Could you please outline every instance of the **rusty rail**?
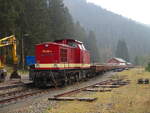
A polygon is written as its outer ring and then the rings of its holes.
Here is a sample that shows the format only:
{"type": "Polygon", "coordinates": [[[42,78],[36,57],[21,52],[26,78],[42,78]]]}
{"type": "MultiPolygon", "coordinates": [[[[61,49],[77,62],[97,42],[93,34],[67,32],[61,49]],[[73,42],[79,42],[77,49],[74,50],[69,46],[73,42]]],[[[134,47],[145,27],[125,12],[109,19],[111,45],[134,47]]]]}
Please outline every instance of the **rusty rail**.
{"type": "Polygon", "coordinates": [[[112,80],[106,80],[104,81],[90,85],[87,86],[82,88],[77,89],[63,93],[53,96],[55,97],[59,97],[69,95],[76,93],[78,93],[86,89],[87,88],[92,87],[96,85],[99,85],[104,84],[102,85],[113,83],[111,82],[115,82],[112,80]]]}
{"type": "MultiPolygon", "coordinates": [[[[43,93],[45,94],[51,91],[56,90],[55,88],[51,88],[53,89],[41,90],[43,89],[39,90],[40,89],[29,92],[24,92],[26,93],[22,92],[25,90],[16,91],[4,94],[1,94],[0,96],[3,96],[8,95],[8,96],[9,97],[1,100],[0,101],[0,107],[4,107],[2,106],[10,103],[15,102],[16,102],[16,101],[24,99],[30,97],[35,96],[39,94],[43,94],[43,93]],[[12,95],[10,98],[9,94],[10,95],[12,95]],[[20,95],[17,94],[20,93],[20,95]],[[19,96],[16,96],[17,95],[19,96]]],[[[94,87],[92,86],[99,85],[103,85],[115,83],[119,80],[113,80],[109,79],[111,80],[106,80],[101,82],[86,86],[86,87],[81,88],[66,92],[53,96],[55,97],[59,97],[69,95],[76,93],[78,93],[86,89],[87,88],[94,87]]]]}
{"type": "Polygon", "coordinates": [[[6,97],[8,96],[8,98],[2,99],[0,99],[0,107],[4,107],[2,106],[13,102],[17,102],[18,100],[22,100],[29,97],[36,96],[36,95],[44,93],[44,94],[49,92],[55,89],[42,90],[41,88],[41,90],[39,89],[30,90],[32,89],[27,89],[26,88],[27,92],[24,92],[25,90],[16,91],[4,94],[0,95],[6,97]]]}
{"type": "Polygon", "coordinates": [[[14,101],[18,101],[16,100],[26,98],[30,96],[31,96],[42,93],[42,91],[37,91],[33,92],[21,95],[12,97],[6,99],[0,100],[0,104],[4,104],[14,101]]]}
{"type": "Polygon", "coordinates": [[[13,84],[9,85],[0,87],[0,90],[5,90],[13,88],[21,87],[26,86],[32,84],[30,83],[20,83],[16,84],[12,85],[13,84]]]}

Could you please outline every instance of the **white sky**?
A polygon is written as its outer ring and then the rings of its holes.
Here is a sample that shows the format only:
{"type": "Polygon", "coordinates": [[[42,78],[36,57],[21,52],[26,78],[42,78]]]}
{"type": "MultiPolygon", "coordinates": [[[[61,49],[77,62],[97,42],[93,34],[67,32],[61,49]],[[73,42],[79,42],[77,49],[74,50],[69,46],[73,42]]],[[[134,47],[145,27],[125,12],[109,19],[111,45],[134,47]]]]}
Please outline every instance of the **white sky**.
{"type": "Polygon", "coordinates": [[[102,7],[106,9],[116,13],[132,19],[145,24],[150,24],[150,0],[88,0],[86,1],[91,2],[101,6],[102,7]]]}

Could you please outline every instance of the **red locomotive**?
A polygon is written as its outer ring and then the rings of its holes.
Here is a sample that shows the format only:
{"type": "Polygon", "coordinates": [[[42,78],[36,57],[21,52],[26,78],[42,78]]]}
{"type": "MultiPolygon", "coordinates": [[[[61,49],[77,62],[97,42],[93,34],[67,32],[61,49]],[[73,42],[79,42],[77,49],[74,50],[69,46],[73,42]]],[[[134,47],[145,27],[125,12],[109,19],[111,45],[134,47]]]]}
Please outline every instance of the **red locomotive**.
{"type": "Polygon", "coordinates": [[[30,80],[34,81],[35,84],[39,85],[62,85],[70,83],[74,81],[78,81],[89,76],[90,70],[90,55],[88,51],[85,48],[82,42],[75,40],[70,39],[67,39],[63,40],[58,40],[54,42],[48,42],[36,45],[35,52],[36,64],[30,68],[30,74],[29,76],[30,80]]]}
{"type": "MultiPolygon", "coordinates": [[[[109,65],[110,64],[97,65],[99,64],[91,65],[90,64],[90,55],[88,51],[85,48],[82,42],[75,40],[70,39],[67,39],[63,40],[58,40],[54,42],[48,42],[36,45],[35,56],[35,61],[36,63],[34,65],[30,66],[30,71],[29,78],[38,86],[48,86],[46,85],[54,86],[58,86],[68,84],[82,80],[87,80],[85,79],[90,78],[97,75],[100,75],[101,73],[113,70],[121,70],[121,71],[129,67],[129,66],[109,65]]],[[[32,65],[32,62],[28,62],[31,63],[32,65]]]]}

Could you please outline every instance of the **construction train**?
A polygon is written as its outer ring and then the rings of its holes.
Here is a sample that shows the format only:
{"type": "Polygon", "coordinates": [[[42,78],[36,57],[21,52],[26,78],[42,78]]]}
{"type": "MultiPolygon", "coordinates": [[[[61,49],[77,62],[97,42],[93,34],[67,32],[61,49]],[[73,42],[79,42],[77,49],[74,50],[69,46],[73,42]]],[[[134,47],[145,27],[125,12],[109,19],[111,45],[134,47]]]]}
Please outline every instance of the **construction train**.
{"type": "Polygon", "coordinates": [[[106,64],[102,65],[95,64],[91,64],[90,59],[90,55],[89,51],[87,51],[82,42],[76,40],[70,39],[66,39],[62,40],[58,40],[53,42],[47,42],[35,45],[35,57],[27,57],[27,63],[30,67],[29,72],[29,79],[37,86],[62,86],[83,80],[86,80],[95,76],[97,76],[101,74],[102,73],[115,70],[122,70],[130,68],[130,66],[126,65],[120,66],[122,65],[110,65],[106,64]]]}

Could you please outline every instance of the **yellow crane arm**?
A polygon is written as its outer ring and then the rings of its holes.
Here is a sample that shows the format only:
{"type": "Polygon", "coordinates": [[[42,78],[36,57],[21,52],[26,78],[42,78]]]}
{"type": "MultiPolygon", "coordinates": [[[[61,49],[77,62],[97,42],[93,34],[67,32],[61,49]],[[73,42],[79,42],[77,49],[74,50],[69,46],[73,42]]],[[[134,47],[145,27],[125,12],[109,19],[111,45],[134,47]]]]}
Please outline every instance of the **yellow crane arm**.
{"type": "Polygon", "coordinates": [[[12,50],[13,62],[14,64],[18,64],[18,59],[16,49],[16,39],[14,35],[8,37],[6,37],[2,39],[0,39],[0,47],[12,46],[12,50]]]}
{"type": "MultiPolygon", "coordinates": [[[[12,50],[13,64],[14,64],[13,68],[13,72],[11,74],[10,78],[12,79],[13,78],[17,78],[21,79],[21,77],[22,76],[18,75],[17,68],[18,60],[16,46],[16,39],[14,35],[8,37],[6,37],[2,39],[0,39],[0,47],[4,47],[11,46],[12,50]]],[[[1,70],[4,66],[4,65],[1,60],[0,65],[1,70]]]]}

